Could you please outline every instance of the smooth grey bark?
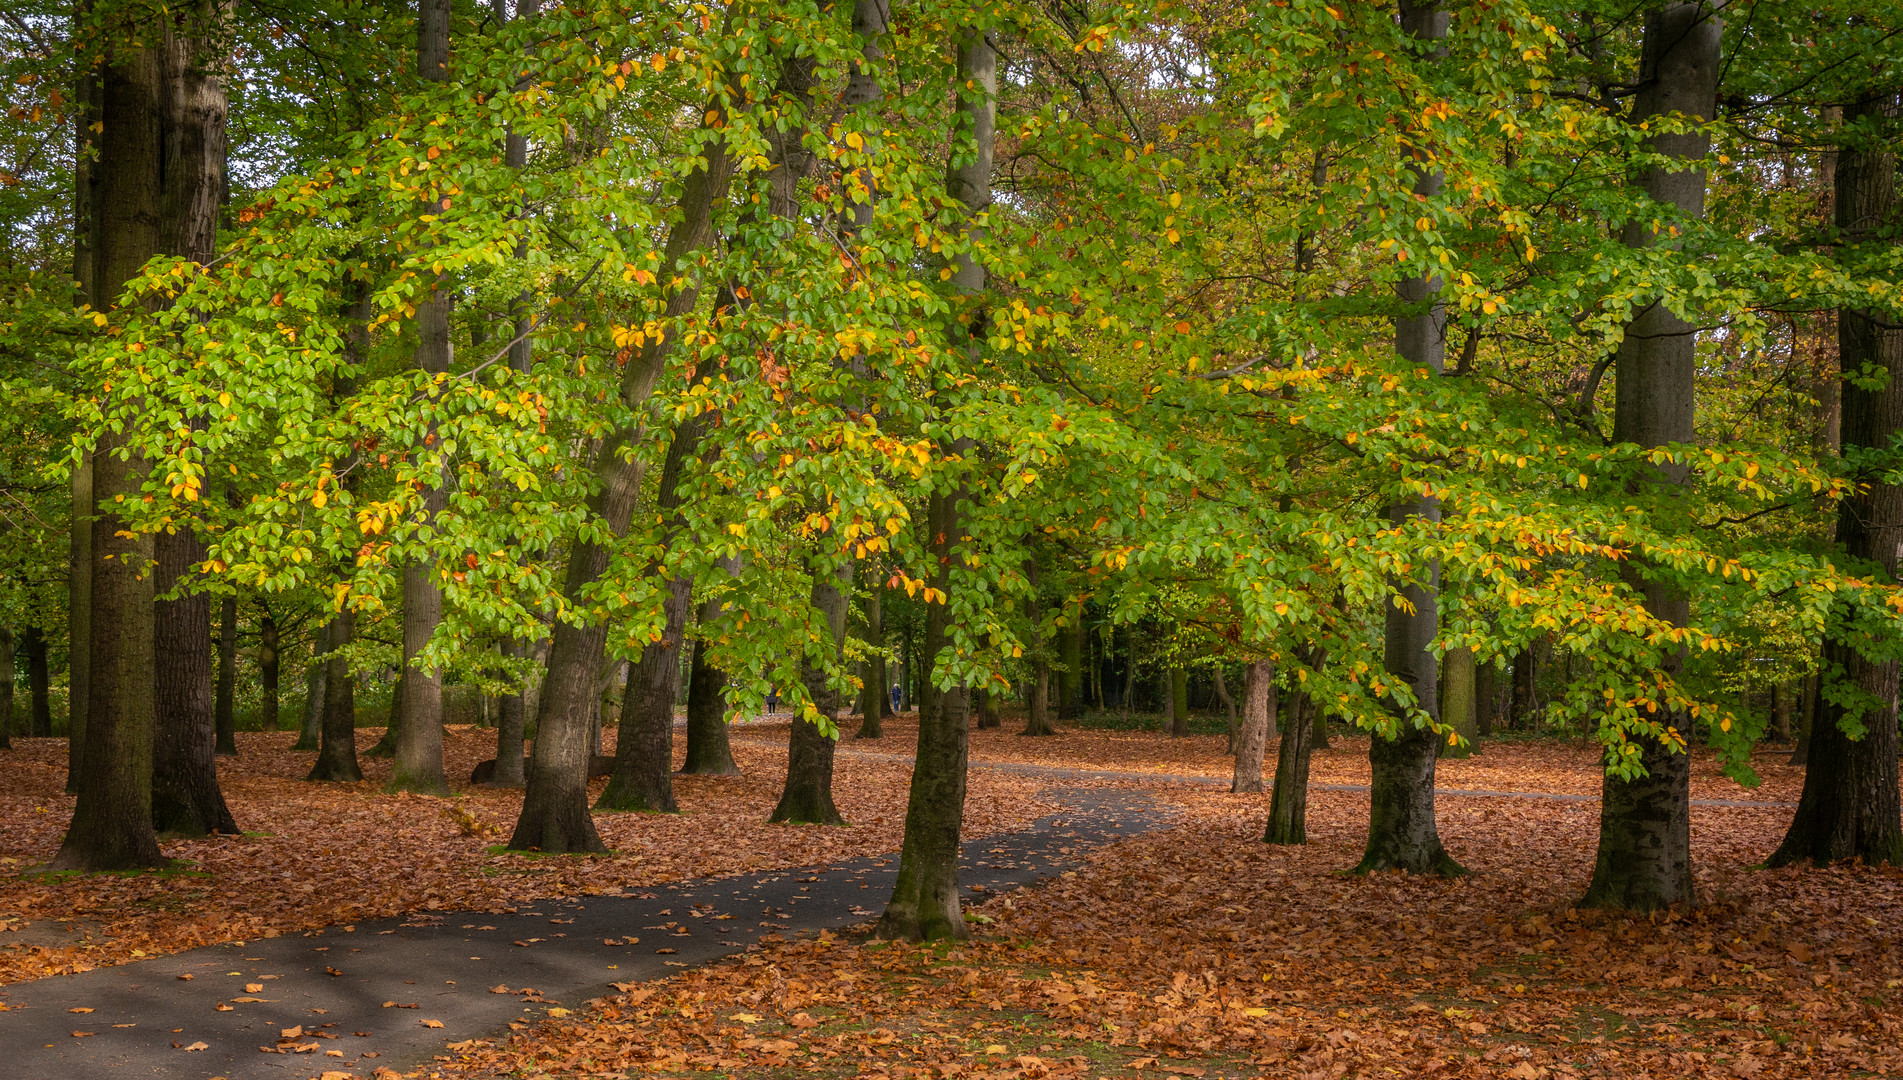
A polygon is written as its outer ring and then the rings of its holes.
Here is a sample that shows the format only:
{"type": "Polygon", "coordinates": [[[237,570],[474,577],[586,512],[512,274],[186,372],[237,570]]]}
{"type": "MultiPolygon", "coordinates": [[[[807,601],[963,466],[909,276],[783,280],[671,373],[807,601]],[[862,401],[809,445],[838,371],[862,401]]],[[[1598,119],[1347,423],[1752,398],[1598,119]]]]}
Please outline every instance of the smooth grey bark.
{"type": "MultiPolygon", "coordinates": [[[[215,765],[216,732],[214,715],[210,597],[202,593],[189,593],[157,602],[154,614],[155,652],[155,727],[153,761],[152,815],[156,831],[195,836],[217,833],[235,835],[239,832],[218,784],[215,765]]],[[[161,594],[172,592],[206,557],[205,547],[185,526],[155,536],[154,591],[161,594]]]]}
{"type": "MultiPolygon", "coordinates": [[[[1594,875],[1580,906],[1645,911],[1693,900],[1689,839],[1690,761],[1682,746],[1640,736],[1640,760],[1646,775],[1628,781],[1609,775],[1602,781],[1602,813],[1594,875]]],[[[1694,440],[1695,326],[1656,301],[1631,320],[1617,354],[1614,441],[1648,447],[1694,440]]],[[[1712,6],[1697,1],[1666,4],[1647,13],[1638,84],[1630,122],[1674,114],[1701,121],[1714,116],[1721,57],[1722,22],[1712,6]]],[[[1685,170],[1648,169],[1637,179],[1647,195],[1692,220],[1703,217],[1706,177],[1698,162],[1709,151],[1709,135],[1699,130],[1652,136],[1651,149],[1689,163],[1685,170]]],[[[1686,626],[1690,617],[1689,597],[1660,582],[1647,580],[1636,566],[1626,576],[1654,617],[1673,626],[1686,626]]],[[[1639,214],[1625,226],[1624,243],[1630,248],[1648,248],[1670,240],[1652,230],[1652,214],[1639,214]]],[[[1638,483],[1663,495],[1687,482],[1687,466],[1666,464],[1638,483]]],[[[1683,651],[1673,651],[1664,659],[1663,673],[1674,678],[1684,669],[1683,651]]],[[[1689,732],[1687,717],[1661,717],[1663,721],[1689,732]]]]}
{"type": "Polygon", "coordinates": [[[1235,739],[1235,756],[1232,775],[1231,793],[1259,793],[1264,791],[1263,762],[1268,738],[1276,733],[1279,700],[1275,680],[1275,665],[1270,660],[1259,660],[1250,664],[1246,671],[1243,702],[1235,739]]]}
{"type": "Polygon", "coordinates": [[[1169,670],[1167,677],[1168,703],[1170,722],[1169,732],[1172,737],[1185,737],[1190,734],[1189,725],[1188,690],[1188,673],[1185,668],[1177,667],[1169,670]]]}
{"type": "MultiPolygon", "coordinates": [[[[920,661],[925,693],[920,708],[918,742],[897,880],[875,932],[879,938],[911,940],[964,939],[971,936],[959,904],[958,857],[966,788],[970,720],[966,687],[939,690],[930,677],[938,655],[950,645],[950,600],[928,606],[924,651],[920,661]]],[[[956,32],[959,109],[945,189],[972,216],[983,214],[990,205],[996,117],[997,55],[983,31],[962,29],[956,32]]],[[[963,548],[962,488],[931,495],[926,522],[939,590],[951,596],[953,554],[963,548]]],[[[959,254],[951,268],[951,286],[970,306],[964,340],[953,342],[974,352],[982,347],[986,269],[970,252],[959,254]]],[[[860,31],[866,41],[883,36],[885,15],[877,0],[860,0],[854,18],[861,26],[876,18],[877,28],[860,31]]],[[[969,448],[956,443],[945,449],[962,454],[969,448]]]]}
{"type": "MultiPolygon", "coordinates": [[[[1356,873],[1397,870],[1415,873],[1457,874],[1463,871],[1441,846],[1435,818],[1434,773],[1440,738],[1409,715],[1401,715],[1396,738],[1373,737],[1370,744],[1371,796],[1368,841],[1356,873]]],[[[1386,671],[1413,691],[1418,709],[1432,723],[1439,723],[1438,660],[1431,648],[1438,632],[1439,560],[1423,560],[1415,580],[1394,579],[1395,591],[1405,604],[1385,603],[1384,664],[1386,671]]],[[[1444,370],[1446,319],[1439,276],[1425,275],[1398,282],[1395,290],[1411,312],[1394,320],[1395,350],[1406,363],[1438,374],[1444,370]]],[[[1418,59],[1426,63],[1443,58],[1450,14],[1437,0],[1403,0],[1400,6],[1400,27],[1414,40],[1418,59]]],[[[1397,502],[1387,510],[1390,523],[1405,527],[1410,521],[1439,522],[1441,509],[1436,498],[1420,497],[1397,502]]],[[[1444,178],[1438,169],[1412,165],[1414,195],[1428,200],[1439,194],[1444,178]]]]}
{"type": "MultiPolygon", "coordinates": [[[[1855,857],[1868,864],[1903,864],[1903,804],[1899,801],[1898,720],[1899,661],[1885,655],[1872,656],[1859,649],[1860,634],[1842,614],[1826,625],[1819,691],[1808,732],[1805,782],[1791,826],[1767,865],[1778,866],[1807,860],[1820,865],[1855,857]],[[1846,722],[1862,725],[1862,736],[1853,738],[1844,728],[1846,722]]],[[[1890,149],[1903,116],[1903,95],[1890,91],[1867,96],[1843,111],[1847,130],[1862,129],[1855,142],[1840,148],[1834,179],[1836,225],[1849,242],[1895,246],[1899,209],[1896,157],[1890,149]]],[[[1842,309],[1837,317],[1841,370],[1855,377],[1842,387],[1841,439],[1846,450],[1890,449],[1903,427],[1903,332],[1885,312],[1842,309]]],[[[1882,482],[1879,475],[1863,475],[1858,489],[1840,504],[1835,539],[1859,568],[1874,567],[1876,580],[1893,584],[1898,580],[1899,545],[1903,543],[1903,485],[1882,482]]]]}
{"type": "Polygon", "coordinates": [[[235,756],[238,752],[235,740],[235,692],[236,674],[237,598],[228,595],[221,599],[217,639],[217,672],[214,690],[214,715],[215,753],[220,756],[235,756]]]}

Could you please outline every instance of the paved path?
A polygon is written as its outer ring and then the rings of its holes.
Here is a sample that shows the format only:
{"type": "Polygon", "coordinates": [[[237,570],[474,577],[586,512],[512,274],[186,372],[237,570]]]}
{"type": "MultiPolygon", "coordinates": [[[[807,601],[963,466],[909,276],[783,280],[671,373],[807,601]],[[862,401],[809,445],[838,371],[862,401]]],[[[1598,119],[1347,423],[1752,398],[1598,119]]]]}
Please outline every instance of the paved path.
{"type": "MultiPolygon", "coordinates": [[[[1111,780],[1150,784],[1181,784],[1230,787],[1230,778],[1203,775],[1085,769],[1016,762],[974,760],[969,761],[969,768],[1058,779],[1111,780]]],[[[1436,786],[1436,795],[1548,800],[1567,802],[1598,802],[1601,796],[1550,792],[1467,789],[1436,786]]],[[[864,750],[841,744],[835,755],[889,763],[911,764],[915,756],[908,754],[864,750]]],[[[1692,806],[1739,808],[1792,808],[1797,804],[1788,802],[1717,799],[1690,799],[1692,806]]],[[[1352,792],[1368,792],[1370,786],[1363,784],[1335,784],[1310,781],[1309,790],[1352,792]]],[[[782,744],[748,739],[734,740],[735,744],[765,749],[775,748],[782,744]]]]}
{"type": "MultiPolygon", "coordinates": [[[[831,866],[676,883],[636,894],[550,900],[509,914],[438,912],[247,943],[217,945],[143,962],[0,987],[0,1076],[12,1080],[104,1080],[110,1078],[306,1080],[331,1070],[367,1077],[380,1065],[400,1069],[425,1063],[448,1042],[495,1034],[509,1022],[607,993],[611,982],[648,980],[728,955],[770,936],[864,923],[881,909],[890,892],[896,859],[888,855],[831,866]]],[[[1051,793],[1066,809],[1023,831],[967,842],[961,875],[968,897],[1013,888],[1062,872],[1091,848],[1153,828],[1163,819],[1146,795],[1127,791],[1075,790],[1051,793]]]]}

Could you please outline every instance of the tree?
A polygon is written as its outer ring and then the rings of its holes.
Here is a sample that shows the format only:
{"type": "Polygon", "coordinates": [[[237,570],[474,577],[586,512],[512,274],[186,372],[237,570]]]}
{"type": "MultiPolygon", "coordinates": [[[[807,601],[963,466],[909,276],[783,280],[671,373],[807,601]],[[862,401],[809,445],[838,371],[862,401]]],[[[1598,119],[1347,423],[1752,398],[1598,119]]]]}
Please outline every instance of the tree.
{"type": "Polygon", "coordinates": [[[1276,667],[1272,661],[1263,659],[1251,662],[1246,671],[1241,719],[1236,733],[1231,791],[1235,793],[1261,793],[1264,789],[1262,771],[1264,752],[1268,738],[1277,734],[1278,709],[1279,701],[1275,685],[1276,667]]]}
{"type": "MultiPolygon", "coordinates": [[[[1356,873],[1390,870],[1452,875],[1465,872],[1441,846],[1435,818],[1434,777],[1441,718],[1438,697],[1438,664],[1433,647],[1439,629],[1438,600],[1440,569],[1438,560],[1422,558],[1416,576],[1396,578],[1394,601],[1385,605],[1385,669],[1411,691],[1415,707],[1398,718],[1396,733],[1377,732],[1370,745],[1371,801],[1368,842],[1356,873]]],[[[1446,324],[1439,276],[1424,275],[1402,281],[1396,289],[1410,310],[1394,320],[1395,349],[1405,362],[1438,374],[1443,370],[1446,324]]],[[[1437,0],[1400,4],[1401,30],[1412,39],[1424,63],[1444,58],[1447,53],[1436,44],[1447,36],[1450,15],[1437,0]]],[[[1389,507],[1389,520],[1397,527],[1440,520],[1439,500],[1425,495],[1389,507]]],[[[1426,202],[1438,194],[1445,178],[1440,171],[1418,164],[1412,167],[1414,196],[1426,202]]]]}
{"type": "MultiPolygon", "coordinates": [[[[1689,828],[1689,756],[1670,716],[1640,737],[1608,752],[1636,757],[1643,775],[1628,778],[1609,772],[1603,783],[1599,844],[1594,873],[1581,906],[1646,910],[1692,900],[1689,828]]],[[[1695,327],[1659,299],[1646,306],[1629,324],[1617,354],[1614,440],[1648,447],[1694,441],[1695,327]]],[[[1715,110],[1723,24],[1713,8],[1701,2],[1679,2],[1651,9],[1645,20],[1645,38],[1631,123],[1676,116],[1695,124],[1708,120],[1715,110]]],[[[1687,220],[1702,217],[1706,185],[1704,168],[1657,165],[1644,170],[1639,181],[1647,196],[1687,220]]],[[[1690,621],[1689,598],[1673,587],[1634,568],[1629,581],[1652,616],[1674,627],[1690,621]]],[[[1653,135],[1648,143],[1655,153],[1687,162],[1704,158],[1710,138],[1701,127],[1653,135]]],[[[1642,214],[1625,224],[1624,243],[1635,250],[1671,244],[1642,214]]],[[[1668,464],[1642,484],[1665,495],[1688,482],[1689,470],[1668,464]]],[[[1684,670],[1683,650],[1665,654],[1662,669],[1668,676],[1684,670]]]]}
{"type": "MultiPolygon", "coordinates": [[[[1767,865],[1780,866],[1808,859],[1820,865],[1856,857],[1867,863],[1903,864],[1903,812],[1898,793],[1898,659],[1887,635],[1841,614],[1826,629],[1821,683],[1807,728],[1805,782],[1791,826],[1767,865]]],[[[1838,156],[1834,177],[1836,226],[1846,243],[1882,252],[1898,245],[1893,228],[1899,216],[1896,155],[1892,148],[1903,112],[1903,95],[1887,90],[1868,94],[1843,111],[1847,144],[1838,156]]],[[[1845,454],[1855,460],[1880,460],[1903,430],[1903,333],[1892,318],[1874,311],[1845,308],[1838,313],[1838,346],[1843,375],[1841,434],[1845,454]]],[[[1848,558],[1888,584],[1898,580],[1897,528],[1903,525],[1903,487],[1865,472],[1854,494],[1839,504],[1835,536],[1848,558]]]]}

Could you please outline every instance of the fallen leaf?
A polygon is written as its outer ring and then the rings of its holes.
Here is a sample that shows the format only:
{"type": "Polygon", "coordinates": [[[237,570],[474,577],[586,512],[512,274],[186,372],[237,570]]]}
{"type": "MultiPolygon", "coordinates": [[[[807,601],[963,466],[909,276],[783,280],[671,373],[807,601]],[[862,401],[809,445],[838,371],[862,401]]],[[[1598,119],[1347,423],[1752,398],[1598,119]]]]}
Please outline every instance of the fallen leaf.
{"type": "Polygon", "coordinates": [[[281,1029],[280,1038],[286,1040],[294,1040],[303,1036],[304,1030],[301,1025],[281,1029]]]}
{"type": "Polygon", "coordinates": [[[188,1052],[205,1050],[209,1048],[209,1044],[203,1041],[195,1041],[181,1048],[188,1052]]]}
{"type": "Polygon", "coordinates": [[[250,994],[254,994],[261,993],[264,989],[263,983],[248,983],[243,986],[245,991],[250,994]]]}
{"type": "Polygon", "coordinates": [[[177,980],[186,981],[191,981],[196,977],[190,973],[180,973],[174,976],[177,980]]]}
{"type": "Polygon", "coordinates": [[[440,1028],[444,1026],[442,1022],[434,1019],[424,1019],[419,1021],[421,1025],[427,1028],[440,1028]]]}
{"type": "Polygon", "coordinates": [[[76,1031],[71,1032],[72,1037],[79,1038],[89,1037],[96,1033],[88,1031],[76,1031]]]}
{"type": "Polygon", "coordinates": [[[234,1011],[234,1006],[231,1005],[224,1002],[218,1002],[214,1007],[215,1011],[234,1011]]]}
{"type": "Polygon", "coordinates": [[[68,1013],[87,1014],[96,1011],[91,1007],[75,1007],[67,1009],[68,1013]]]}

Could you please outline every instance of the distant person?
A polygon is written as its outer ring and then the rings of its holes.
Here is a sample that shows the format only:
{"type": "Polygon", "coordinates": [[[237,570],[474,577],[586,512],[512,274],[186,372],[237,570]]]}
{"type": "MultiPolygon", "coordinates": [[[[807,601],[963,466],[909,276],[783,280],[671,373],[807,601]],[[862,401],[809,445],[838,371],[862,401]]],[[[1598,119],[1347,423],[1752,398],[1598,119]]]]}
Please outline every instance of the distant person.
{"type": "Polygon", "coordinates": [[[891,708],[894,713],[899,713],[902,700],[902,689],[900,683],[894,682],[890,688],[889,692],[891,708]]]}
{"type": "Polygon", "coordinates": [[[779,701],[779,696],[776,689],[769,689],[765,697],[767,715],[771,715],[777,712],[779,701]]]}

